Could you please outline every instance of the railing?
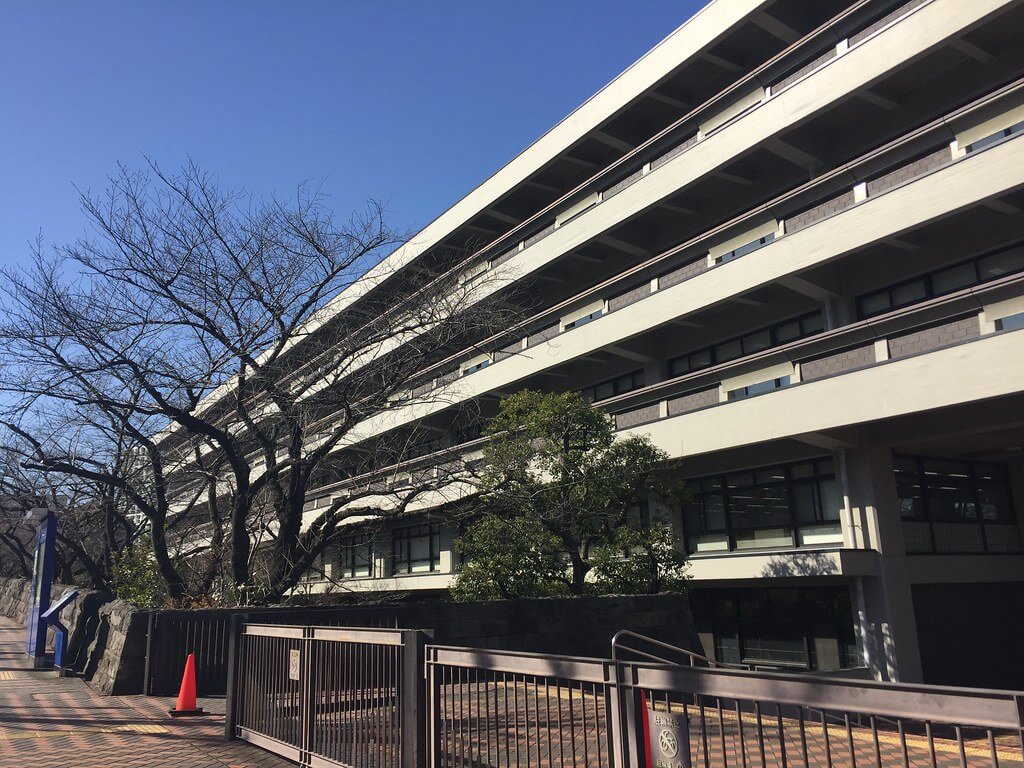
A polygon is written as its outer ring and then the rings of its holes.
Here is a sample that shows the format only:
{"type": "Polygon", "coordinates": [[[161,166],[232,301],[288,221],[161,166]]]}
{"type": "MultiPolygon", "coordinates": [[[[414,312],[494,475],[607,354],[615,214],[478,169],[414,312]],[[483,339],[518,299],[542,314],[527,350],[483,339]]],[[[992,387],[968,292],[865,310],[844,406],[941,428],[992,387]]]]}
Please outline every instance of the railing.
{"type": "Polygon", "coordinates": [[[237,638],[231,661],[233,672],[227,723],[228,735],[246,740],[305,766],[344,766],[354,768],[409,768],[422,764],[423,702],[422,665],[425,634],[418,630],[353,629],[245,624],[237,638]]]}
{"type": "Polygon", "coordinates": [[[625,655],[637,656],[641,661],[695,667],[750,670],[750,665],[720,662],[686,649],[628,630],[620,630],[611,640],[611,657],[613,661],[626,661],[625,655]]]}
{"type": "Polygon", "coordinates": [[[840,768],[863,766],[929,766],[933,768],[987,764],[995,768],[1024,764],[1024,698],[1018,692],[897,684],[779,674],[629,664],[621,670],[622,698],[636,709],[630,716],[642,723],[641,737],[626,743],[628,765],[642,765],[644,753],[679,764],[746,768],[814,764],[840,768]]]}
{"type": "Polygon", "coordinates": [[[684,649],[633,633],[620,633],[613,642],[613,660],[424,645],[424,633],[412,630],[367,630],[247,624],[236,629],[230,665],[233,671],[228,699],[227,732],[307,766],[473,768],[525,766],[599,768],[724,768],[901,766],[908,768],[1024,767],[1024,692],[915,685],[731,669],[684,649]],[[623,659],[623,653],[657,656],[659,663],[623,659]],[[684,663],[669,663],[672,654],[684,663]]]}
{"type": "Polygon", "coordinates": [[[622,738],[615,728],[620,722],[615,714],[618,704],[614,685],[615,663],[591,659],[428,646],[426,663],[429,701],[429,765],[433,768],[450,768],[466,766],[572,766],[602,768],[618,765],[613,759],[614,744],[622,738]]]}
{"type": "Polygon", "coordinates": [[[1024,764],[1024,694],[1006,691],[947,688],[785,674],[427,646],[430,768],[461,766],[614,766],[618,768],[712,768],[758,768],[819,765],[834,768],[901,766],[905,768],[966,768],[984,763],[997,768],[1024,764]]]}

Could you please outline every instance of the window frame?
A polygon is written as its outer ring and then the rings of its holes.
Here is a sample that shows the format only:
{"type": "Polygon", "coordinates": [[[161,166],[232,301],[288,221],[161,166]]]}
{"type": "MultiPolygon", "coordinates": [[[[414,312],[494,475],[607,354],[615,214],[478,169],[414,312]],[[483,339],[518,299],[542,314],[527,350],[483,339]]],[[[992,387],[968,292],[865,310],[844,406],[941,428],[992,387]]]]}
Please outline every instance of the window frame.
{"type": "Polygon", "coordinates": [[[821,333],[826,329],[824,311],[817,309],[784,319],[737,336],[731,337],[671,358],[665,363],[669,379],[687,375],[754,354],[762,352],[821,333]],[[766,331],[770,333],[770,346],[748,353],[743,352],[743,341],[766,331]],[[680,361],[687,360],[698,355],[706,355],[708,362],[695,367],[689,363],[686,371],[678,372],[676,366],[680,361]],[[799,332],[797,336],[781,340],[779,334],[782,329],[796,321],[799,325],[799,332]],[[723,358],[716,351],[730,344],[737,344],[740,349],[739,355],[723,358]],[[808,324],[814,319],[818,320],[818,324],[814,326],[808,324]]]}
{"type": "MultiPolygon", "coordinates": [[[[1010,470],[1007,465],[996,462],[981,462],[964,459],[951,459],[938,457],[897,454],[893,456],[893,468],[897,493],[897,505],[901,524],[915,523],[927,525],[929,550],[906,548],[907,555],[922,555],[971,554],[998,555],[1002,554],[1019,555],[1024,549],[1024,539],[1014,498],[1010,470]],[[963,465],[967,470],[971,503],[975,509],[975,517],[971,519],[938,519],[933,508],[935,500],[929,490],[936,488],[935,479],[958,477],[952,474],[927,469],[927,463],[945,462],[963,465]],[[940,548],[935,525],[976,526],[980,536],[981,550],[940,548]],[[982,510],[982,486],[997,484],[1005,495],[1008,508],[1008,518],[1004,520],[998,519],[986,520],[982,510]],[[987,526],[1012,525],[1017,529],[1018,549],[990,549],[990,535],[986,531],[987,526]],[[901,480],[904,476],[916,481],[913,485],[918,491],[918,508],[914,516],[904,514],[901,493],[901,480]],[[991,471],[995,468],[1000,476],[994,480],[978,476],[978,472],[991,471]],[[913,462],[914,470],[903,469],[898,465],[913,462]]],[[[947,480],[946,486],[961,480],[947,480]]]]}
{"type": "Polygon", "coordinates": [[[839,475],[836,458],[832,455],[689,479],[685,482],[691,493],[691,500],[682,506],[682,524],[684,543],[687,554],[699,556],[706,553],[699,552],[693,539],[707,535],[725,535],[726,549],[705,551],[708,555],[761,550],[786,549],[808,549],[818,545],[804,545],[800,544],[801,532],[837,522],[842,533],[842,509],[837,509],[835,519],[829,519],[826,514],[823,487],[826,482],[834,482],[838,491],[839,475]],[[785,488],[788,518],[784,526],[775,523],[748,527],[738,526],[733,518],[734,504],[729,497],[760,488],[777,488],[785,488]],[[775,530],[782,528],[789,531],[790,545],[769,545],[762,547],[737,546],[737,531],[750,532],[761,530],[775,530]],[[810,521],[799,519],[794,488],[809,485],[813,488],[814,519],[810,521]],[[715,497],[720,501],[723,527],[711,529],[707,524],[708,497],[715,497]],[[688,507],[699,502],[700,530],[694,531],[688,521],[688,507]],[[768,483],[757,483],[758,473],[783,473],[783,480],[768,483]],[[739,485],[729,479],[748,473],[753,482],[739,485]],[[810,467],[810,474],[806,477],[793,477],[793,470],[799,467],[810,467]],[[695,494],[692,490],[695,485],[702,488],[707,484],[717,487],[695,494]],[[827,462],[832,463],[831,472],[824,471],[821,466],[827,462]]]}
{"type": "Polygon", "coordinates": [[[440,571],[440,535],[441,525],[437,522],[426,522],[419,524],[394,528],[391,533],[391,566],[390,571],[392,576],[417,575],[427,573],[435,573],[440,571]],[[412,560],[412,540],[426,538],[428,542],[428,556],[426,560],[412,560]],[[426,562],[428,566],[427,570],[412,570],[417,565],[426,562]]]}
{"type": "MultiPolygon", "coordinates": [[[[981,262],[991,257],[1015,250],[1024,248],[1024,241],[1016,243],[979,254],[970,258],[949,264],[856,296],[855,302],[858,319],[864,320],[927,301],[934,298],[947,295],[966,288],[991,282],[1005,276],[982,277],[981,262]],[[936,291],[934,285],[934,279],[941,274],[970,265],[974,273],[974,281],[958,288],[936,291]],[[909,301],[897,302],[894,296],[895,291],[919,283],[923,288],[923,296],[909,301]],[[863,308],[867,301],[884,296],[887,300],[886,308],[868,312],[863,308]]],[[[1023,268],[1005,274],[1019,274],[1023,268]]]]}

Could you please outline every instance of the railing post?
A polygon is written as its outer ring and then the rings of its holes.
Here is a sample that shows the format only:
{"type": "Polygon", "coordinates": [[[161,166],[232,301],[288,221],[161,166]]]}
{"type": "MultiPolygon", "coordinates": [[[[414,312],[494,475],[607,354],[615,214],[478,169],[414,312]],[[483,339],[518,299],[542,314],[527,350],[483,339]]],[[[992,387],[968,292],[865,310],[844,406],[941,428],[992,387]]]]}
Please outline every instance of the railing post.
{"type": "Polygon", "coordinates": [[[642,725],[645,714],[641,709],[639,692],[635,686],[635,672],[633,666],[620,661],[615,661],[615,683],[614,687],[618,701],[617,722],[613,723],[613,732],[617,732],[616,744],[618,749],[614,763],[615,768],[644,768],[645,763],[646,745],[642,743],[643,738],[642,725]]]}
{"type": "Polygon", "coordinates": [[[153,650],[155,633],[157,622],[157,611],[152,610],[148,612],[147,621],[147,630],[143,680],[143,695],[149,696],[153,695],[151,674],[153,650]]]}
{"type": "MultiPolygon", "coordinates": [[[[423,674],[427,683],[427,704],[429,708],[429,720],[426,737],[428,739],[427,754],[429,768],[439,768],[442,763],[440,731],[441,727],[442,700],[443,692],[441,682],[441,678],[438,674],[436,665],[427,663],[425,659],[423,674]]],[[[432,655],[433,648],[427,648],[424,656],[432,655]]]]}
{"type": "Polygon", "coordinates": [[[225,739],[230,740],[237,738],[237,723],[239,717],[243,684],[239,678],[243,663],[244,649],[242,638],[245,624],[249,619],[249,614],[232,613],[229,618],[229,628],[225,712],[225,739]]]}
{"type": "Polygon", "coordinates": [[[426,752],[426,687],[424,675],[425,647],[428,634],[421,630],[402,630],[402,646],[403,652],[402,667],[401,716],[401,768],[421,768],[425,764],[426,752]]]}

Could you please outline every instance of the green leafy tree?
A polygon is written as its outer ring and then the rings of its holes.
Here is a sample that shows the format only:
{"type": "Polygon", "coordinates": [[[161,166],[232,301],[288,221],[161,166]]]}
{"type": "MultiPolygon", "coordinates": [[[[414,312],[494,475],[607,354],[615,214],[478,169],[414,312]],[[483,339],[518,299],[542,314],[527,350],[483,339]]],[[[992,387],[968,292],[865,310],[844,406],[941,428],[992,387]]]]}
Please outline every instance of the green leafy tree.
{"type": "Polygon", "coordinates": [[[462,571],[451,588],[452,595],[458,601],[565,595],[569,589],[565,558],[560,541],[536,520],[525,518],[506,520],[495,517],[484,517],[469,527],[468,531],[456,543],[457,550],[464,559],[462,571]]]}
{"type": "Polygon", "coordinates": [[[591,558],[595,590],[607,594],[652,594],[664,592],[680,592],[684,590],[688,579],[686,558],[681,549],[674,531],[668,523],[658,522],[646,528],[622,527],[616,533],[612,542],[596,547],[591,558]]]}
{"type": "Polygon", "coordinates": [[[115,597],[143,608],[156,608],[167,598],[166,585],[162,577],[150,541],[141,541],[127,548],[115,556],[112,566],[112,586],[115,597]]]}
{"type": "MultiPolygon", "coordinates": [[[[670,500],[680,497],[681,486],[671,480],[664,466],[668,456],[642,435],[617,439],[611,418],[575,393],[544,393],[526,390],[505,398],[484,431],[490,438],[479,471],[481,520],[471,525],[462,540],[468,561],[457,583],[456,595],[500,594],[514,582],[517,594],[550,594],[550,585],[564,581],[569,594],[580,595],[592,590],[587,576],[594,566],[593,555],[614,542],[621,528],[640,528],[636,505],[651,495],[670,500]],[[534,585],[522,576],[512,580],[508,574],[522,571],[507,564],[541,557],[545,570],[534,585]],[[558,555],[557,578],[550,580],[552,561],[547,552],[557,542],[558,555]],[[514,536],[507,526],[518,521],[514,536]]],[[[660,547],[650,551],[664,555],[660,547]]]]}

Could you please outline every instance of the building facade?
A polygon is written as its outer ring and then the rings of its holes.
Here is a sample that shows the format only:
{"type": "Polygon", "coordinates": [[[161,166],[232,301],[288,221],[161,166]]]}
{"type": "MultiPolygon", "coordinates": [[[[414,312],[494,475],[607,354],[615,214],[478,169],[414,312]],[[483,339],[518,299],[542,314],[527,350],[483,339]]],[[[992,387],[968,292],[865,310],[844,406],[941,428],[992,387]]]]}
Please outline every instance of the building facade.
{"type": "MultiPolygon", "coordinates": [[[[493,274],[508,283],[528,283],[535,303],[522,323],[424,371],[420,390],[450,393],[398,415],[436,434],[423,458],[479,448],[478,431],[452,422],[451,401],[491,401],[518,388],[581,392],[612,415],[621,434],[645,434],[668,453],[693,496],[683,509],[657,509],[677,526],[690,556],[694,611],[707,653],[719,659],[798,669],[831,670],[865,664],[881,680],[961,682],[953,656],[999,653],[1024,604],[1024,174],[1024,3],[1005,0],[716,0],[425,229],[388,261],[403,269],[450,242],[483,241],[467,262],[466,281],[493,274]]],[[[425,508],[418,517],[387,530],[358,530],[322,563],[329,578],[359,590],[444,590],[458,569],[453,530],[425,508]]],[[[331,498],[330,486],[309,502],[311,512],[331,498]]],[[[340,311],[359,298],[341,296],[340,311]]],[[[481,290],[503,291],[501,279],[481,290]]]]}

